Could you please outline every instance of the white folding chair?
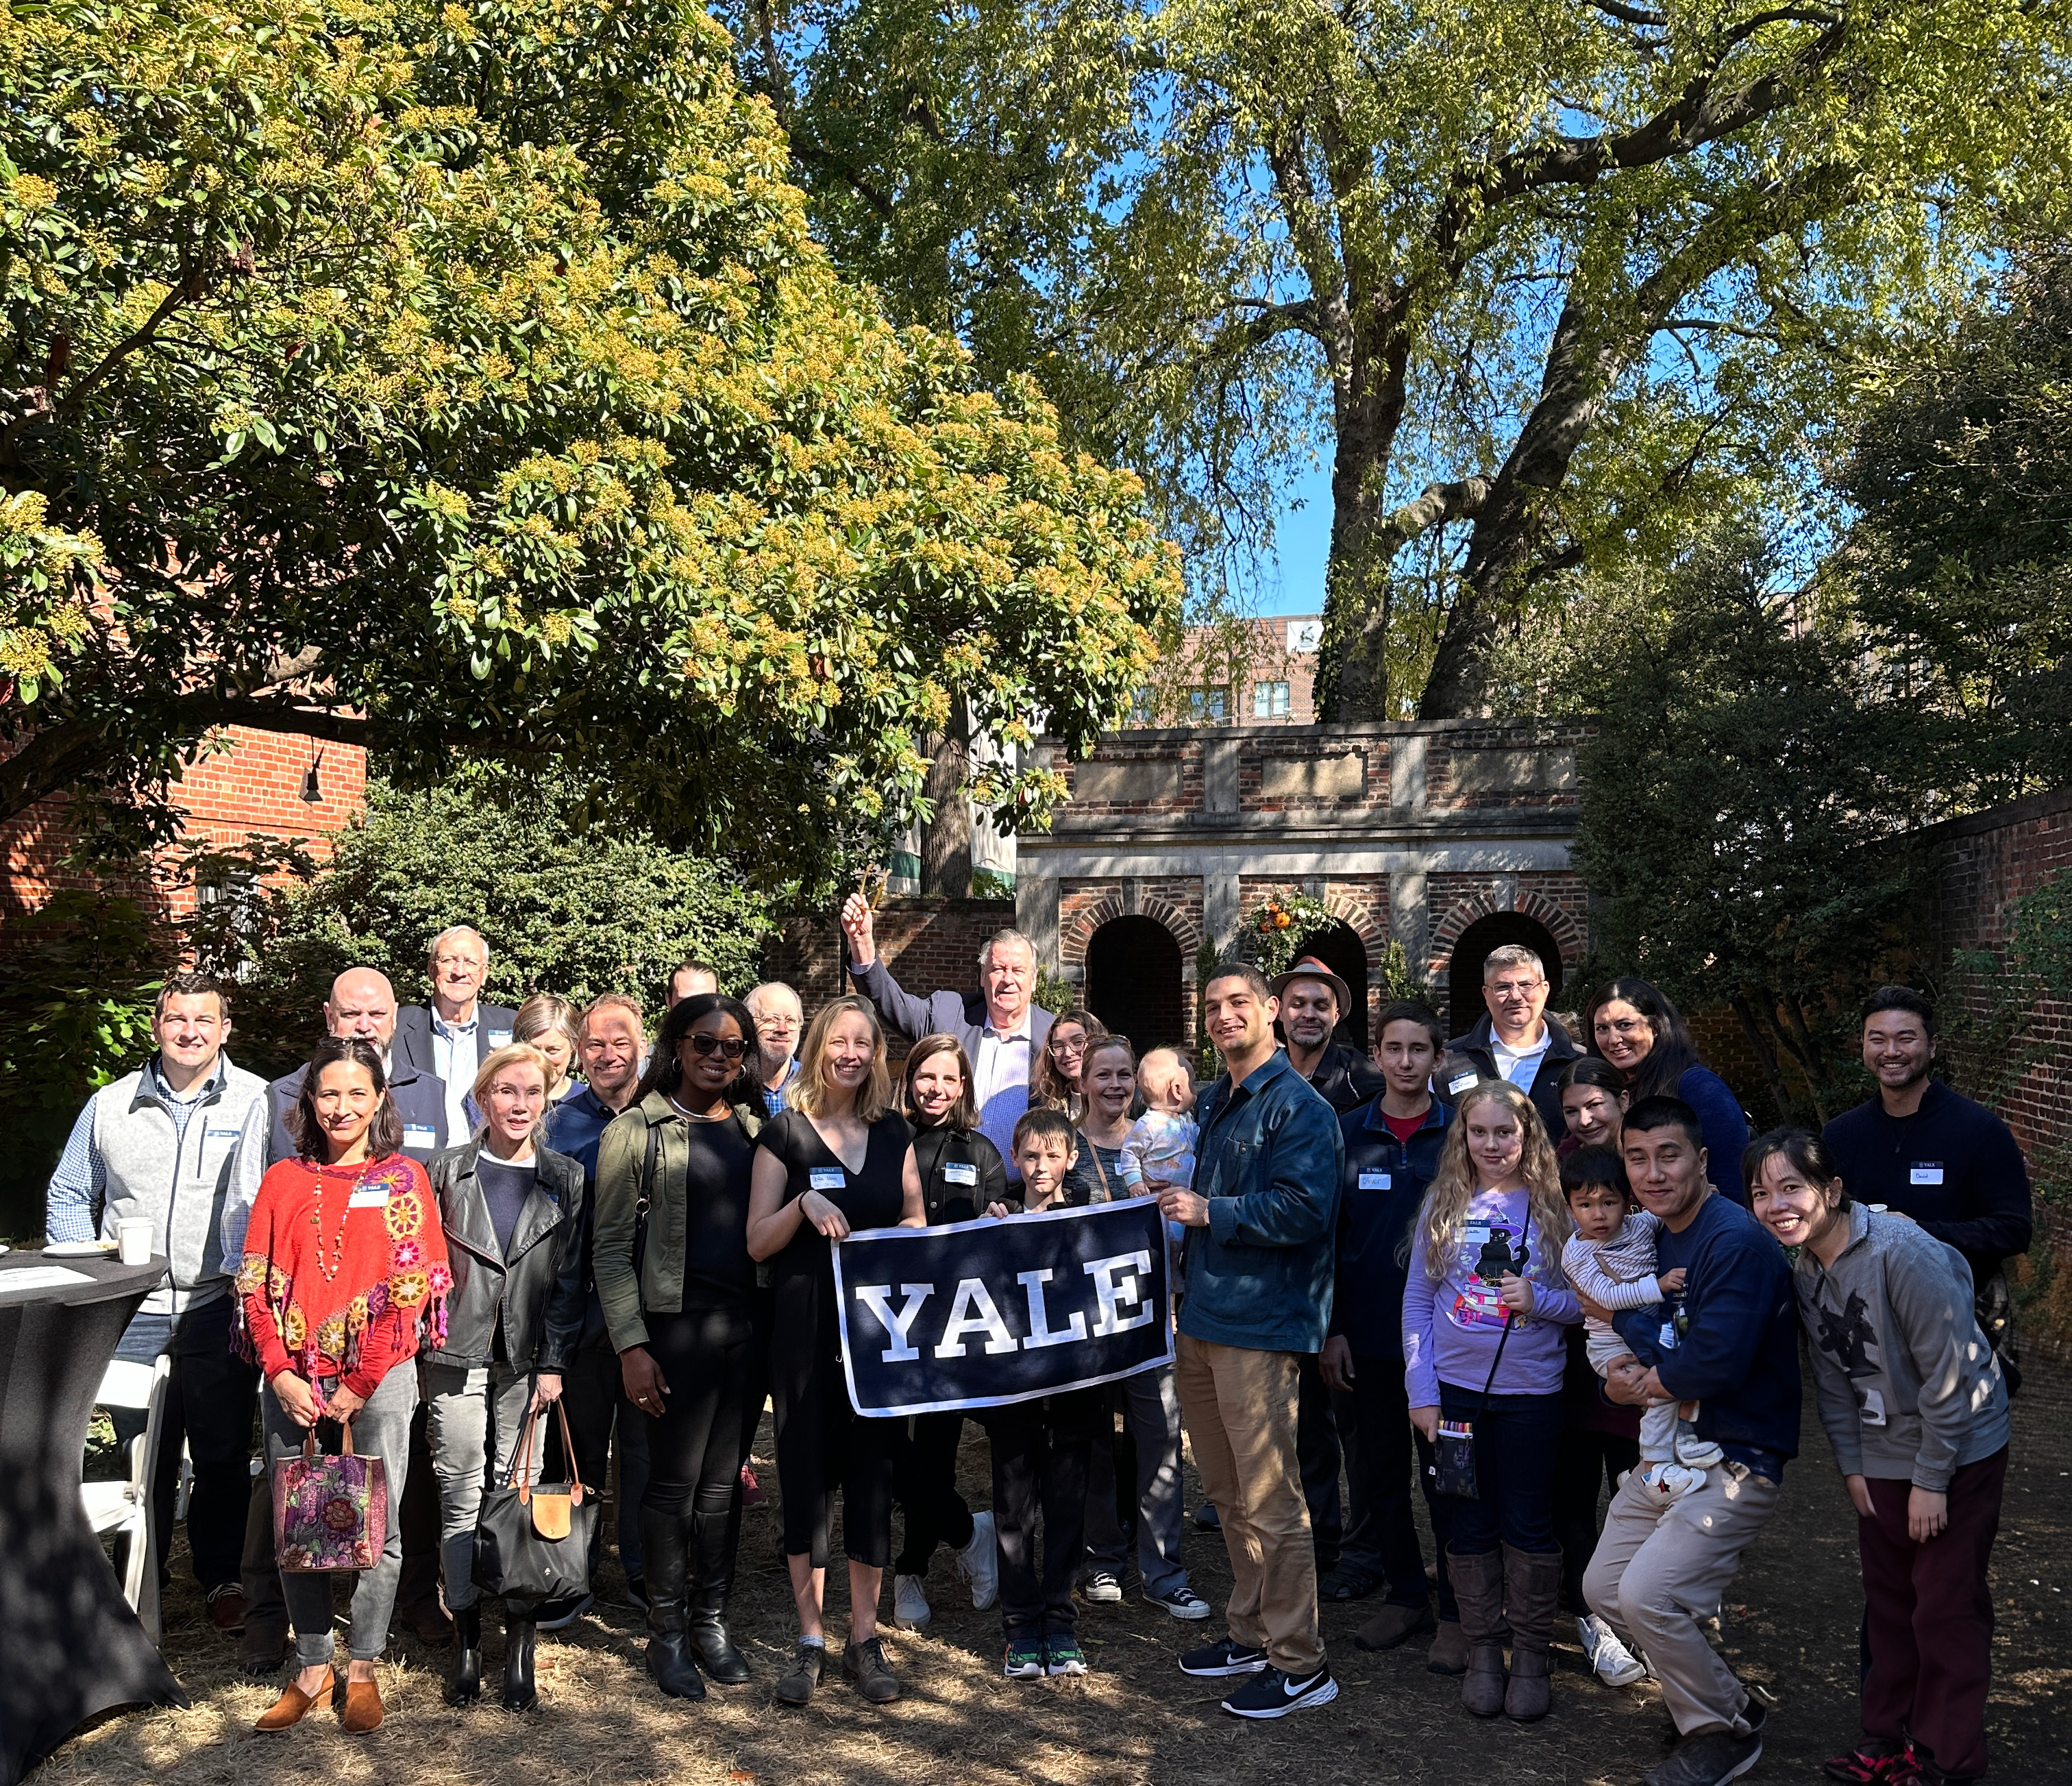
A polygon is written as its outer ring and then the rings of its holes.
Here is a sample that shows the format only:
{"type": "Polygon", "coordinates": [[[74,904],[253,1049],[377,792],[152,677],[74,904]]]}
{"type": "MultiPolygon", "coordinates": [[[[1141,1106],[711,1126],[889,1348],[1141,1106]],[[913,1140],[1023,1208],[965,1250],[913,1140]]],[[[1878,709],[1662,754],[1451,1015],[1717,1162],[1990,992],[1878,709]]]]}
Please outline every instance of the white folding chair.
{"type": "Polygon", "coordinates": [[[130,1471],[126,1479],[81,1482],[80,1490],[86,1513],[97,1536],[122,1539],[122,1577],[125,1595],[134,1610],[140,1605],[148,1551],[149,1503],[171,1366],[170,1357],[162,1353],[152,1364],[117,1360],[109,1364],[96,1400],[100,1407],[146,1410],[146,1431],[130,1446],[130,1471]]]}

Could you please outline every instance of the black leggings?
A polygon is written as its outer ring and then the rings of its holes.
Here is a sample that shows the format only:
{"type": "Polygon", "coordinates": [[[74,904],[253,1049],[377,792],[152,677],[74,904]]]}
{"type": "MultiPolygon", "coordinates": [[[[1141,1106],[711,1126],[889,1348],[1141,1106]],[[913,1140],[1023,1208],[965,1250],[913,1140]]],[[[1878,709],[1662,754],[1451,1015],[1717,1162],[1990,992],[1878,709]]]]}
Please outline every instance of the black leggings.
{"type": "Polygon", "coordinates": [[[690,1310],[677,1314],[645,1314],[648,1349],[668,1388],[662,1415],[648,1418],[650,1471],[643,1506],[665,1516],[726,1515],[730,1512],[738,1482],[754,1344],[754,1329],[745,1310],[690,1310]]]}
{"type": "Polygon", "coordinates": [[[971,1510],[956,1488],[957,1459],[965,1417],[960,1412],[919,1415],[908,1421],[894,1421],[894,1492],[905,1515],[905,1542],[896,1564],[896,1574],[924,1575],[939,1542],[960,1550],[970,1543],[975,1529],[971,1510]]]}
{"type": "Polygon", "coordinates": [[[844,1551],[851,1561],[882,1570],[890,1560],[893,1474],[892,1420],[860,1418],[851,1408],[842,1364],[831,1355],[812,1363],[775,1349],[772,1356],[777,1465],[782,1499],[784,1549],[787,1556],[808,1555],[815,1569],[828,1566],[834,1496],[838,1489],[844,1497],[844,1551]]]}
{"type": "Polygon", "coordinates": [[[1553,1486],[1554,1532],[1563,1555],[1562,1610],[1577,1616],[1591,1611],[1581,1591],[1584,1574],[1593,1558],[1600,1530],[1597,1512],[1601,1486],[1615,1492],[1618,1474],[1638,1466],[1639,1443],[1636,1438],[1570,1424],[1563,1432],[1556,1455],[1553,1486]]]}

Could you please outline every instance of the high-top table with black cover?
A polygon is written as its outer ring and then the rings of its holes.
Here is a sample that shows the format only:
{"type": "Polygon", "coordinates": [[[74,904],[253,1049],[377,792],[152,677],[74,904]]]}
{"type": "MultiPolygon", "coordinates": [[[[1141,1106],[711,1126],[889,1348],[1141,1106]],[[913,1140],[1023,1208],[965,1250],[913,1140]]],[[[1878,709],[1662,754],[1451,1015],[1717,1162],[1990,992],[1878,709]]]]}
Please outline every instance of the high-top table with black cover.
{"type": "MultiPolygon", "coordinates": [[[[113,1569],[86,1517],[78,1484],[88,1422],[102,1377],[130,1318],[167,1269],[163,1257],[142,1266],[124,1266],[112,1257],[51,1259],[35,1253],[0,1254],[0,1786],[12,1786],[90,1717],[115,1706],[188,1702],[125,1596],[113,1569]],[[18,1270],[61,1265],[88,1281],[9,1294],[6,1279],[18,1270]]],[[[146,1591],[156,1599],[156,1558],[146,1558],[146,1591]]]]}

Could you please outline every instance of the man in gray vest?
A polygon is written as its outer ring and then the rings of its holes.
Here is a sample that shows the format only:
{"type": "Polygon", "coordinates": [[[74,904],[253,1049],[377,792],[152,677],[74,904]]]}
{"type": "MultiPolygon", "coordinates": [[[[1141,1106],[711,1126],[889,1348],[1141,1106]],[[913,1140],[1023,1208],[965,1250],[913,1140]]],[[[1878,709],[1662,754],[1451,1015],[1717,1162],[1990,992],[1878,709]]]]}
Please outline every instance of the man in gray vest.
{"type": "MultiPolygon", "coordinates": [[[[167,1260],[166,1278],[148,1295],[118,1344],[117,1357],[149,1364],[167,1354],[171,1364],[150,1513],[158,1557],[166,1557],[183,1442],[195,1472],[187,1519],[192,1566],[217,1628],[236,1633],[245,1623],[239,1559],[249,1494],[249,1461],[258,1370],[231,1351],[235,1303],[224,1242],[227,1206],[239,1196],[236,1154],[249,1112],[264,1101],[265,1081],[232,1065],[223,1049],[232,1027],[227,995],[214,979],[196,973],[169,975],[158,996],[153,1027],[158,1051],[151,1060],[94,1093],[77,1119],[47,1191],[46,1233],[51,1242],[115,1237],[119,1221],[141,1218],[153,1224],[152,1253],[167,1260]]],[[[143,1415],[124,1411],[115,1424],[123,1444],[142,1433],[143,1415]]],[[[229,1224],[241,1234],[245,1208],[229,1224]]]]}

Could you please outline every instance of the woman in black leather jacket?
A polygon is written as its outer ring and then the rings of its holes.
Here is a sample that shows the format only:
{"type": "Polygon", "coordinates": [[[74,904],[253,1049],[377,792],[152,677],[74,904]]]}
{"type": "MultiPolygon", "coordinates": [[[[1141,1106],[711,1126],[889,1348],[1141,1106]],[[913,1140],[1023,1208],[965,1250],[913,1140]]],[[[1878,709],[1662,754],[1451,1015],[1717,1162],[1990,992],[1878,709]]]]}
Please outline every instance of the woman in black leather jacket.
{"type": "MultiPolygon", "coordinates": [[[[457,1706],[479,1695],[482,1621],[471,1569],[475,1532],[485,1488],[509,1478],[528,1415],[557,1401],[582,1331],[586,1302],[582,1260],[586,1212],[581,1164],[542,1144],[550,1066],[537,1048],[518,1043],[495,1051],[482,1064],[471,1094],[484,1119],[475,1139],[437,1155],[429,1167],[454,1275],[443,1338],[420,1352],[420,1368],[430,1445],[441,1493],[443,1595],[456,1623],[458,1658],[446,1698],[457,1706]]],[[[520,1710],[534,1703],[533,1641],[538,1605],[507,1600],[504,1706],[520,1710]]],[[[532,1446],[529,1477],[537,1480],[545,1438],[532,1446]]]]}
{"type": "MultiPolygon", "coordinates": [[[[894,1623],[902,1629],[920,1629],[933,1615],[923,1586],[928,1565],[939,1541],[951,1545],[958,1574],[970,1585],[976,1610],[992,1606],[997,1593],[997,1560],[992,1513],[972,1512],[956,1488],[956,1461],[964,1419],[960,1413],[914,1416],[900,1423],[894,1450],[894,1492],[905,1514],[905,1544],[894,1565],[894,1623]]],[[[939,1032],[917,1041],[904,1063],[902,1108],[914,1127],[913,1151],[920,1175],[927,1222],[931,1225],[975,1220],[991,1205],[1010,1200],[1005,1164],[995,1145],[977,1129],[972,1072],[963,1047],[955,1036],[939,1032]]]]}

